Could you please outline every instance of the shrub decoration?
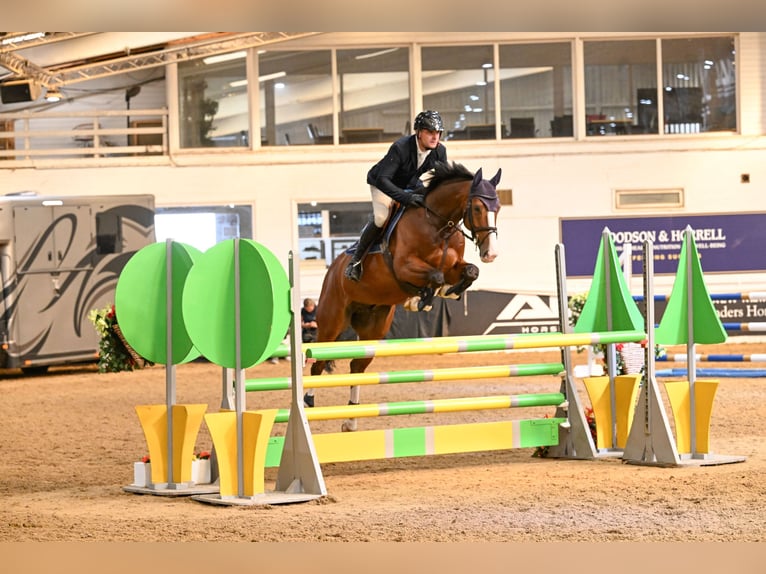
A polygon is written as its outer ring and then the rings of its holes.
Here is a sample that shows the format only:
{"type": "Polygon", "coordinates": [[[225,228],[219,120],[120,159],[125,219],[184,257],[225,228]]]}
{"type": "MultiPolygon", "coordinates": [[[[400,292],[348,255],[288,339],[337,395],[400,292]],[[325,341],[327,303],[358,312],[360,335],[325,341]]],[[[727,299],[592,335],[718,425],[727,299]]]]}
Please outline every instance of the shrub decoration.
{"type": "Polygon", "coordinates": [[[100,337],[99,346],[99,355],[98,368],[101,373],[111,372],[130,371],[153,365],[153,363],[138,355],[123,337],[118,325],[114,303],[102,309],[92,309],[87,317],[93,324],[100,337]]]}

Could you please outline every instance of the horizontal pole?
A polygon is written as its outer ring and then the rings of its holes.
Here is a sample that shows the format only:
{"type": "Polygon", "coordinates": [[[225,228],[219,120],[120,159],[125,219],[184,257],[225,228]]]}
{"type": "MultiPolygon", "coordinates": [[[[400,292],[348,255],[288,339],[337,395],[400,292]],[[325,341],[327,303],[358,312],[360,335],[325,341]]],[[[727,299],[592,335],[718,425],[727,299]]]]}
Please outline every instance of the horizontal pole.
{"type": "Polygon", "coordinates": [[[639,342],[647,338],[643,331],[615,331],[596,333],[555,333],[496,336],[481,336],[474,338],[461,338],[449,340],[423,340],[414,342],[358,345],[335,345],[323,347],[308,347],[305,352],[307,358],[318,360],[327,360],[365,358],[385,356],[402,356],[428,354],[441,354],[463,352],[492,351],[516,349],[526,349],[571,346],[582,346],[623,342],[639,342]]]}
{"type": "MultiPolygon", "coordinates": [[[[308,421],[347,419],[348,418],[368,418],[384,416],[410,415],[497,409],[549,406],[560,406],[565,400],[563,393],[542,393],[540,394],[529,394],[455,398],[354,405],[344,405],[308,408],[304,410],[308,421]]],[[[282,423],[288,421],[290,409],[279,409],[274,422],[282,423]]]]}
{"type": "Polygon", "coordinates": [[[730,331],[740,331],[761,332],[766,331],[766,322],[754,322],[736,323],[732,323],[724,322],[723,325],[725,330],[730,331]]]}
{"type": "MultiPolygon", "coordinates": [[[[726,293],[710,294],[710,299],[716,301],[714,300],[753,301],[761,301],[766,300],[766,291],[761,292],[757,291],[751,292],[742,292],[726,293]]],[[[662,294],[655,294],[653,299],[658,302],[667,301],[670,299],[670,295],[662,294]]],[[[644,295],[633,295],[633,299],[636,301],[644,301],[644,295]]]]}
{"type": "MultiPolygon", "coordinates": [[[[326,388],[355,385],[366,385],[389,384],[472,379],[497,378],[517,376],[558,375],[564,371],[563,363],[540,363],[536,364],[502,365],[498,366],[481,366],[384,372],[362,373],[311,376],[303,378],[303,388],[326,388]]],[[[250,379],[245,381],[245,392],[286,390],[291,388],[291,377],[276,377],[274,378],[250,379]]]]}
{"type": "MultiPolygon", "coordinates": [[[[766,369],[734,368],[698,368],[694,369],[696,377],[710,377],[715,378],[720,377],[743,378],[757,378],[766,377],[766,369]]],[[[659,369],[655,372],[655,376],[660,377],[688,377],[688,370],[684,368],[673,368],[669,369],[659,369]]]]}
{"type": "MultiPolygon", "coordinates": [[[[706,362],[766,362],[766,354],[696,354],[694,360],[706,362]]],[[[688,358],[687,354],[678,353],[680,354],[672,354],[657,358],[656,361],[677,362],[687,362],[688,358]]]]}
{"type": "MultiPolygon", "coordinates": [[[[331,463],[459,453],[493,451],[518,448],[528,448],[558,444],[559,426],[567,421],[564,417],[540,419],[442,425],[394,429],[385,429],[338,433],[312,434],[319,463],[331,463]]],[[[270,468],[280,466],[285,437],[276,436],[269,439],[265,467],[270,468]]]]}

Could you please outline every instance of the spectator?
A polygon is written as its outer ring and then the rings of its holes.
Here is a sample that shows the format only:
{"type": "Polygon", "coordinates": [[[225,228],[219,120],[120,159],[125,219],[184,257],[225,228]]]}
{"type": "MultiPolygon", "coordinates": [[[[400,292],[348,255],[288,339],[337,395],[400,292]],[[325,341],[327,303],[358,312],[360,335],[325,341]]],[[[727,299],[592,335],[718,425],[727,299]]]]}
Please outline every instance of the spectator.
{"type": "Polygon", "coordinates": [[[305,298],[301,310],[302,343],[307,343],[316,342],[317,338],[316,305],[315,301],[310,298],[305,298]]]}

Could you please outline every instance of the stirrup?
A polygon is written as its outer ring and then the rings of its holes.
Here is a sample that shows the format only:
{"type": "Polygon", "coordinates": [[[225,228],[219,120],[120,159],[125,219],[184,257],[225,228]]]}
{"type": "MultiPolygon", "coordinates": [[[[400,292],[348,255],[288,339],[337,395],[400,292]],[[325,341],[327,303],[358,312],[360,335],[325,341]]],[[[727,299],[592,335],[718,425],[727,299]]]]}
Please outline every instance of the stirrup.
{"type": "Polygon", "coordinates": [[[353,263],[349,263],[346,268],[344,273],[346,278],[352,281],[357,282],[361,279],[362,270],[361,261],[353,263]]]}

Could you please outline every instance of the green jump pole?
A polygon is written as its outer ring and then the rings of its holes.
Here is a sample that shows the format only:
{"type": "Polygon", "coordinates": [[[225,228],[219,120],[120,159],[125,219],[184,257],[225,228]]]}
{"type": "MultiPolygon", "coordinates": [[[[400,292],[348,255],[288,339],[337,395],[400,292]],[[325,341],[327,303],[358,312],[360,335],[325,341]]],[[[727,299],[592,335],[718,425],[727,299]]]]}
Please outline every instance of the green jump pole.
{"type": "Polygon", "coordinates": [[[633,330],[595,333],[554,333],[511,335],[496,337],[488,336],[475,339],[439,340],[415,342],[360,345],[337,345],[322,347],[306,348],[306,358],[317,360],[328,360],[366,358],[386,356],[401,356],[466,352],[510,350],[570,346],[583,346],[623,342],[639,342],[646,338],[646,334],[642,331],[633,330]]]}
{"type": "MultiPolygon", "coordinates": [[[[473,379],[494,378],[517,376],[558,375],[564,371],[563,363],[539,363],[533,364],[490,366],[482,366],[385,372],[324,375],[304,378],[304,388],[326,388],[355,385],[368,385],[473,379]]],[[[276,377],[274,378],[250,379],[245,382],[246,392],[285,390],[290,388],[292,380],[288,377],[276,377]]]]}
{"type": "MultiPolygon", "coordinates": [[[[481,410],[549,406],[560,406],[565,400],[563,393],[542,393],[540,394],[529,394],[455,398],[355,405],[343,405],[311,408],[306,410],[306,416],[309,421],[388,416],[458,412],[473,410],[481,410]]],[[[287,422],[289,417],[289,409],[279,409],[274,422],[287,422]]]]}

